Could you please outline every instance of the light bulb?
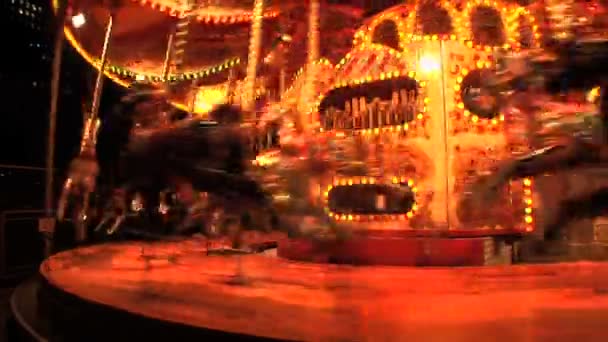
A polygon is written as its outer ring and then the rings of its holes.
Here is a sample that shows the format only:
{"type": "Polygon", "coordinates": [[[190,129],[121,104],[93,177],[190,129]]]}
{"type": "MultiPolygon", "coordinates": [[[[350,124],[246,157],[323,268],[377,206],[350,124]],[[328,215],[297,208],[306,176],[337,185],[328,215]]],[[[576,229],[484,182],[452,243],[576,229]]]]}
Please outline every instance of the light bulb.
{"type": "Polygon", "coordinates": [[[77,29],[81,27],[86,23],[86,19],[84,15],[85,14],[79,13],[71,18],[73,27],[77,29]]]}

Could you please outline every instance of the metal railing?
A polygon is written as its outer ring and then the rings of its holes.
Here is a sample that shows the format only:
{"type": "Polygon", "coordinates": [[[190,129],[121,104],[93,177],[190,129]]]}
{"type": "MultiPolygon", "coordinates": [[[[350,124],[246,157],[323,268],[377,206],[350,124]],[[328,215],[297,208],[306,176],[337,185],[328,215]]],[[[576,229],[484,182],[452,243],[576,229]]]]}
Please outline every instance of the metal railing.
{"type": "Polygon", "coordinates": [[[0,277],[7,277],[35,269],[44,255],[44,237],[39,232],[41,218],[48,216],[43,208],[45,201],[45,168],[41,167],[5,164],[0,164],[0,192],[2,196],[0,200],[0,277]]]}
{"type": "Polygon", "coordinates": [[[10,272],[17,272],[34,267],[40,262],[44,254],[43,242],[41,237],[38,232],[39,219],[45,216],[45,212],[42,208],[37,210],[8,210],[0,212],[0,276],[3,276],[10,272]],[[24,224],[32,228],[25,231],[20,231],[12,242],[6,236],[13,235],[10,229],[23,229],[24,224]],[[36,247],[36,239],[29,240],[36,236],[40,236],[40,245],[36,247]],[[16,243],[15,248],[9,248],[9,243],[16,243]],[[17,248],[20,252],[14,253],[17,248]],[[9,261],[15,261],[10,263],[9,267],[9,261]]]}

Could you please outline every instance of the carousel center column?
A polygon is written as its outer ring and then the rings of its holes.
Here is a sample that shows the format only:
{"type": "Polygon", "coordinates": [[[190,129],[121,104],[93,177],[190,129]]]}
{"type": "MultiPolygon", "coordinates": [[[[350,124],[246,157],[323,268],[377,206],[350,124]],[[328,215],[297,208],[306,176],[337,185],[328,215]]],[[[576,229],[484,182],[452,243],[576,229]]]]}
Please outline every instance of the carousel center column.
{"type": "Polygon", "coordinates": [[[443,77],[442,55],[443,51],[442,41],[422,41],[418,50],[416,74],[419,81],[427,81],[427,96],[430,101],[428,105],[429,135],[431,150],[424,152],[434,160],[435,172],[429,182],[434,194],[429,205],[432,219],[438,229],[448,229],[449,216],[448,199],[448,183],[447,160],[448,156],[447,145],[447,121],[445,95],[445,83],[443,77]]]}
{"type": "Polygon", "coordinates": [[[315,99],[316,81],[317,77],[316,62],[319,58],[320,53],[319,44],[319,38],[320,32],[319,30],[320,0],[310,0],[310,7],[308,33],[308,38],[306,74],[305,83],[303,87],[302,95],[298,104],[298,112],[305,117],[300,118],[300,124],[304,127],[306,132],[309,132],[306,128],[316,124],[318,121],[316,115],[312,110],[315,99]]]}

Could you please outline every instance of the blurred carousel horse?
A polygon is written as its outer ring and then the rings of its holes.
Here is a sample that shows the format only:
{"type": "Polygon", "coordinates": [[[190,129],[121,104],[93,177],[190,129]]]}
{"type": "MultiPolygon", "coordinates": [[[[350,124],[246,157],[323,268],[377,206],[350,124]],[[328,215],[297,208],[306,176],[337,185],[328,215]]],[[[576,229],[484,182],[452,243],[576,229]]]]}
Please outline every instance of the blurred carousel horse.
{"type": "MultiPolygon", "coordinates": [[[[606,97],[608,86],[608,40],[593,40],[577,41],[555,47],[554,51],[540,51],[514,56],[504,61],[504,69],[489,80],[486,89],[502,100],[507,110],[516,110],[533,117],[540,108],[551,109],[553,116],[552,128],[547,123],[536,122],[541,128],[532,134],[541,135],[550,129],[555,133],[565,126],[573,113],[572,104],[547,100],[549,96],[544,95],[561,92],[588,90],[595,86],[600,86],[599,112],[598,116],[601,120],[603,142],[589,141],[563,129],[557,139],[550,140],[528,154],[521,157],[505,161],[490,175],[480,178],[473,186],[471,200],[477,204],[496,198],[496,194],[511,180],[586,166],[605,167],[608,163],[608,143],[606,145],[608,121],[608,101],[606,97]]],[[[592,193],[562,204],[562,208],[545,228],[545,238],[556,238],[564,222],[575,217],[588,217],[597,216],[606,206],[606,202],[597,200],[608,198],[608,189],[602,189],[597,192],[592,193]]]]}
{"type": "MultiPolygon", "coordinates": [[[[114,172],[114,184],[110,185],[112,195],[103,218],[97,229],[111,235],[120,230],[131,215],[141,219],[153,226],[159,224],[168,210],[166,200],[160,195],[169,188],[178,190],[178,197],[185,208],[183,217],[173,230],[180,233],[193,232],[191,226],[196,222],[208,225],[202,231],[208,233],[212,230],[210,225],[217,225],[219,221],[238,221],[245,212],[253,209],[268,210],[270,204],[267,196],[255,181],[244,175],[250,161],[246,135],[240,127],[242,115],[239,109],[226,105],[219,106],[210,114],[211,122],[197,117],[190,117],[187,113],[171,110],[161,94],[141,92],[127,98],[105,117],[100,129],[98,151],[105,156],[99,159],[101,166],[93,170],[74,167],[69,179],[78,177],[90,180],[84,194],[95,191],[95,178],[100,168],[103,176],[114,172]],[[187,195],[188,189],[206,194],[202,196],[187,195]],[[195,216],[205,216],[207,220],[197,220],[195,216]]],[[[79,166],[83,161],[82,154],[72,163],[79,166]]],[[[96,164],[95,154],[91,153],[93,157],[85,160],[96,164]]]]}

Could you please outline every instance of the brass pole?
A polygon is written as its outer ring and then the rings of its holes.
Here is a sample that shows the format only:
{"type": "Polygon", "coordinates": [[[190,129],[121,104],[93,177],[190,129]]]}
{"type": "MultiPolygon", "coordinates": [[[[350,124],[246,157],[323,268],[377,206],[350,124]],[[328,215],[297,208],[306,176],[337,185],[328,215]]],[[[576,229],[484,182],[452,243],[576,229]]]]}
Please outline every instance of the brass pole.
{"type": "Polygon", "coordinates": [[[195,115],[196,106],[197,94],[197,82],[195,81],[193,81],[191,85],[191,91],[192,95],[190,100],[189,109],[189,114],[191,115],[195,115]]]}
{"type": "Polygon", "coordinates": [[[236,71],[234,67],[232,67],[229,71],[226,94],[227,103],[232,105],[233,103],[234,105],[235,98],[236,76],[236,71]]]}
{"type": "Polygon", "coordinates": [[[173,44],[174,34],[170,34],[168,38],[167,48],[166,51],[165,58],[162,71],[162,80],[166,82],[168,82],[168,78],[170,71],[171,56],[173,49],[173,44]]]}
{"type": "Polygon", "coordinates": [[[283,95],[286,89],[286,73],[284,65],[283,67],[282,65],[280,69],[279,82],[279,94],[278,98],[280,99],[283,95]]]}
{"type": "Polygon", "coordinates": [[[264,8],[264,0],[255,0],[253,8],[252,26],[251,27],[249,47],[247,70],[245,84],[245,97],[243,100],[242,106],[248,116],[255,110],[255,102],[256,96],[255,92],[257,73],[259,54],[261,49],[262,39],[262,31],[264,8]]]}
{"type": "Polygon", "coordinates": [[[113,19],[111,15],[107,24],[106,29],[100,63],[99,70],[97,77],[93,96],[93,100],[90,113],[89,120],[92,122],[96,120],[98,115],[102,90],[103,92],[104,71],[107,64],[107,54],[109,46],[113,24],[113,19]]]}
{"type": "Polygon", "coordinates": [[[48,217],[53,216],[54,203],[54,165],[55,143],[57,112],[60,82],[62,58],[62,54],[64,43],[64,26],[67,9],[67,0],[59,1],[59,7],[57,11],[57,24],[54,48],[54,53],[52,69],[51,92],[47,142],[46,165],[45,207],[45,212],[48,217]]]}
{"type": "MultiPolygon", "coordinates": [[[[54,223],[53,215],[54,205],[54,176],[55,140],[58,102],[61,72],[62,56],[64,41],[64,25],[67,12],[68,0],[60,0],[57,12],[57,24],[55,36],[52,70],[51,90],[47,139],[45,170],[45,208],[46,220],[50,220],[54,223]]],[[[53,243],[54,225],[51,231],[42,232],[40,225],[39,229],[44,236],[45,250],[45,255],[50,256],[53,249],[53,243]]]]}
{"type": "Polygon", "coordinates": [[[320,54],[319,42],[320,36],[319,26],[320,14],[320,0],[310,0],[309,24],[308,31],[308,51],[305,80],[302,91],[303,93],[300,99],[299,109],[300,115],[304,115],[309,117],[301,117],[300,121],[305,130],[318,120],[311,111],[316,89],[316,78],[317,80],[316,64],[320,54]]]}

